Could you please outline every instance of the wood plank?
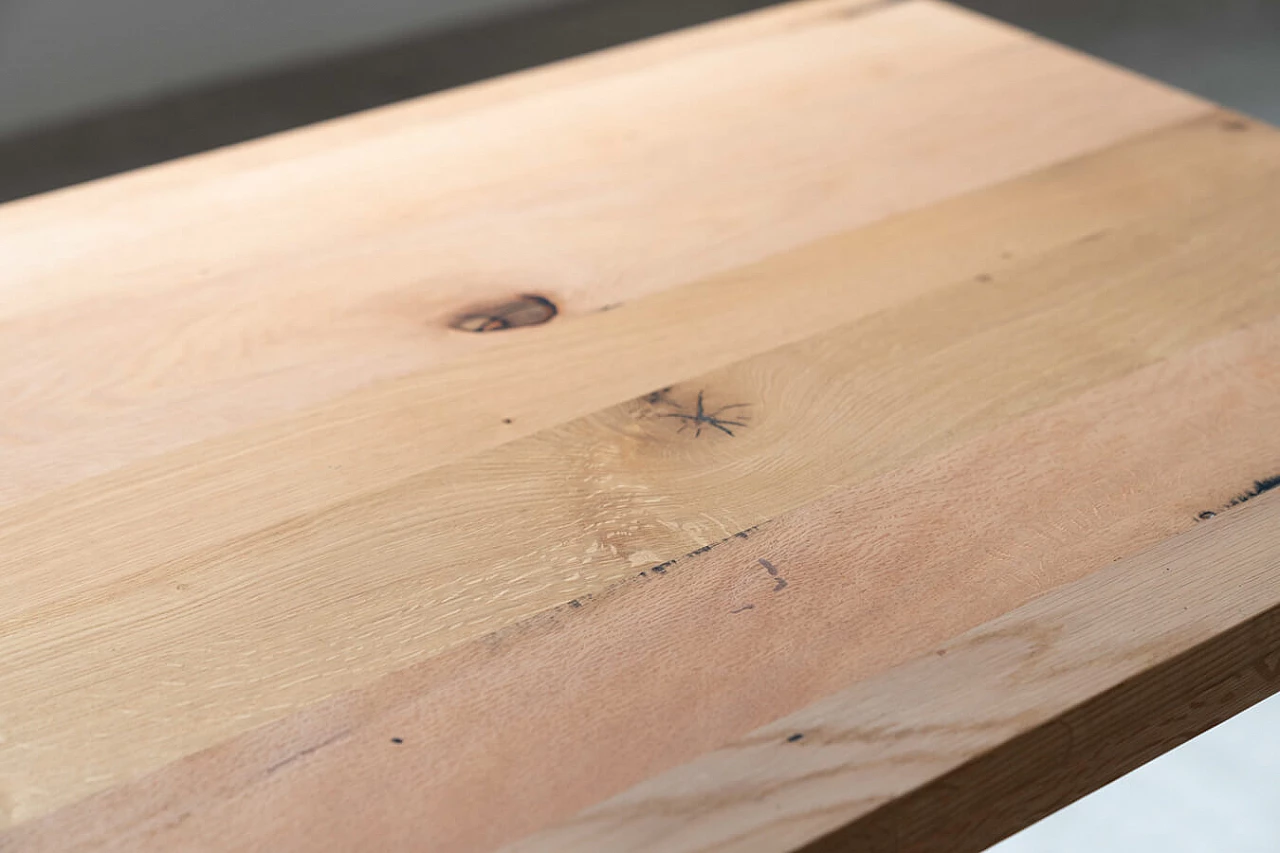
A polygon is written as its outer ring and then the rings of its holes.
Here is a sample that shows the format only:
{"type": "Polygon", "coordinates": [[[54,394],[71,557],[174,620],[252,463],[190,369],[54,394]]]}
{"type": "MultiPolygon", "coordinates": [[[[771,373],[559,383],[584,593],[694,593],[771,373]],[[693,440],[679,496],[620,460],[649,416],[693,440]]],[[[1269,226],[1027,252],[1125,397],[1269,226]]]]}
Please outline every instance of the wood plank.
{"type": "Polygon", "coordinates": [[[851,688],[668,774],[657,777],[510,851],[790,849],[816,839],[810,850],[977,851],[1280,689],[1280,495],[1267,495],[968,632],[930,655],[851,688]]]}
{"type": "MultiPolygon", "coordinates": [[[[598,801],[652,803],[645,780],[711,752],[836,691],[869,689],[880,713],[897,701],[895,674],[977,626],[1125,566],[1136,579],[1162,547],[1196,570],[1205,530],[1240,530],[1233,498],[1280,472],[1280,245],[1280,137],[1273,130],[934,0],[818,0],[0,208],[0,850],[145,849],[493,849],[546,829],[529,844],[643,842],[651,831],[748,846],[799,843],[833,830],[930,842],[957,825],[938,793],[1001,755],[1028,795],[965,836],[975,845],[1146,754],[1143,746],[1068,780],[1043,774],[1044,722],[1064,710],[1041,702],[956,765],[929,764],[865,815],[822,786],[838,807],[775,825],[724,812],[687,825],[598,801]]],[[[1135,707],[1171,711],[1179,700],[1140,660],[1114,684],[1082,679],[1080,702],[1138,738],[1135,707]]],[[[1219,650],[1173,670],[1242,663],[1233,622],[1200,625],[1219,650]]],[[[1235,533],[1202,546],[1233,553],[1235,533]]],[[[1229,576],[1226,598],[1250,588],[1229,576]]]]}
{"type": "Polygon", "coordinates": [[[1201,511],[1223,507],[1265,472],[1280,472],[1280,319],[1205,344],[1037,413],[1019,418],[969,443],[841,491],[710,549],[512,631],[500,634],[223,745],[53,818],[16,837],[33,849],[172,849],[188,846],[216,830],[226,849],[303,845],[310,849],[344,849],[375,836],[391,848],[415,840],[439,850],[478,850],[508,841],[744,734],[811,701],[941,646],[961,632],[1196,525],[1201,511]],[[500,815],[468,807],[475,802],[502,802],[500,815]],[[314,804],[337,799],[346,808],[318,814],[314,804]],[[359,824],[345,820],[351,810],[366,816],[359,824]],[[776,566],[785,587],[759,561],[776,566]]]}
{"type": "MultiPolygon", "coordinates": [[[[1199,121],[1021,180],[815,244],[737,272],[661,295],[576,323],[547,328],[540,338],[511,340],[482,363],[409,378],[220,443],[204,442],[194,449],[42,498],[2,516],[3,525],[28,541],[54,539],[53,533],[91,517],[101,520],[91,572],[101,578],[117,560],[160,560],[205,546],[388,486],[411,475],[688,377],[690,363],[710,369],[905,302],[966,277],[990,275],[1022,260],[1129,222],[1151,208],[1193,209],[1222,185],[1248,183],[1274,172],[1278,154],[1271,134],[1222,132],[1223,118],[1199,121]],[[156,542],[147,530],[132,531],[129,522],[140,517],[160,526],[188,523],[182,542],[156,542]],[[573,356],[576,382],[551,385],[544,381],[560,352],[573,356]],[[607,354],[636,363],[636,371],[620,376],[603,360],[607,354]],[[218,525],[194,530],[189,520],[216,507],[218,525]],[[913,249],[922,240],[935,249],[925,255],[913,249]],[[478,376],[485,381],[486,394],[473,394],[478,376]],[[177,494],[168,484],[176,476],[184,482],[177,494]],[[358,457],[350,449],[370,443],[358,457]],[[435,417],[443,409],[457,417],[435,417]]],[[[19,548],[16,536],[5,547],[19,548]]]]}
{"type": "MultiPolygon", "coordinates": [[[[0,505],[21,499],[58,519],[59,508],[81,507],[86,493],[128,491],[135,511],[189,518],[223,494],[235,493],[234,501],[221,503],[218,531],[230,535],[387,485],[402,477],[689,377],[689,364],[709,368],[792,341],[912,297],[946,282],[1006,267],[1010,258],[1044,250],[1142,215],[1149,205],[1188,205],[1214,192],[1218,184],[1273,169],[1275,153],[1268,134],[1222,132],[1223,116],[1194,123],[1043,173],[799,249],[809,260],[799,267],[789,253],[742,270],[637,301],[617,310],[540,327],[537,336],[504,340],[465,362],[389,383],[217,443],[203,442],[193,451],[163,458],[154,464],[33,502],[43,482],[83,473],[75,446],[19,443],[5,451],[0,505]],[[573,355],[576,382],[548,383],[562,352],[573,355]],[[638,365],[628,376],[612,376],[605,355],[638,365]],[[350,449],[376,429],[375,452],[353,457],[350,449]],[[184,468],[185,489],[177,496],[161,480],[184,468]],[[910,249],[919,240],[930,240],[937,251],[924,256],[910,249]],[[457,414],[453,419],[435,417],[443,409],[457,414]],[[896,283],[892,290],[879,285],[886,277],[896,283]]],[[[97,421],[79,437],[93,445],[92,467],[102,458],[114,467],[114,448],[135,453],[138,431],[97,421]]]]}
{"type": "Polygon", "coordinates": [[[1209,109],[1201,102],[939,4],[909,1],[852,17],[837,3],[815,19],[781,12],[776,25],[704,50],[675,51],[639,68],[595,77],[584,67],[572,83],[529,91],[499,103],[371,126],[308,153],[281,139],[293,157],[247,166],[239,154],[214,153],[174,171],[179,182],[119,180],[10,206],[1,211],[0,393],[10,401],[0,428],[0,501],[26,496],[199,441],[260,425],[375,383],[487,354],[492,342],[448,327],[456,313],[530,292],[549,297],[568,319],[732,269],[820,238],[1022,174],[1209,109]],[[947,128],[947,145],[936,144],[939,125],[947,128]]]}
{"type": "MultiPolygon", "coordinates": [[[[892,309],[679,385],[656,403],[642,399],[405,480],[398,485],[205,548],[145,556],[127,520],[110,525],[135,537],[122,539],[118,569],[109,572],[107,541],[76,539],[59,519],[34,519],[11,540],[17,555],[29,548],[31,568],[10,571],[0,688],[8,723],[7,765],[22,790],[90,792],[85,777],[120,782],[333,693],[354,687],[544,609],[599,591],[621,579],[820,498],[841,485],[866,480],[1170,356],[1256,318],[1280,312],[1280,249],[1261,237],[1279,212],[1278,174],[1269,181],[1251,180],[1217,202],[1126,224],[1101,237],[1071,243],[892,309]],[[717,432],[698,437],[668,413],[693,411],[697,395],[710,389],[708,404],[750,400],[750,426],[733,437],[717,432]],[[1206,292],[1201,283],[1211,274],[1232,287],[1206,292]],[[822,399],[846,401],[835,409],[802,403],[822,399]],[[67,702],[91,693],[101,705],[67,702]],[[162,726],[178,707],[182,725],[162,726]]],[[[14,804],[38,814],[40,799],[14,804]]]]}

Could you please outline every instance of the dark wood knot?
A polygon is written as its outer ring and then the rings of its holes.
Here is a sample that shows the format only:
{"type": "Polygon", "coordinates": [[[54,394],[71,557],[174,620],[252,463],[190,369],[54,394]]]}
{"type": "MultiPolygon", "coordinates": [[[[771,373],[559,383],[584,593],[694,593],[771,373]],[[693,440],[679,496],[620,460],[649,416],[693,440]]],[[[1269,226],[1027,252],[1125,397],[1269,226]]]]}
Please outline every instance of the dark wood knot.
{"type": "Polygon", "coordinates": [[[454,329],[476,333],[497,331],[546,323],[557,315],[558,309],[552,301],[540,295],[526,294],[508,301],[474,308],[458,315],[449,325],[454,329]]]}

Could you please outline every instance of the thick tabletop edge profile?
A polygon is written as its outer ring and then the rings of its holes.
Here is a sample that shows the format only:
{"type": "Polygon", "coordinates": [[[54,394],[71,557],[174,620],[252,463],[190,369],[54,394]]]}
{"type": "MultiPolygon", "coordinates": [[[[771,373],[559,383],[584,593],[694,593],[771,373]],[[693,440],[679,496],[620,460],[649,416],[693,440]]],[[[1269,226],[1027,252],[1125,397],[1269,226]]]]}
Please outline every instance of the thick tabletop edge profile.
{"type": "Polygon", "coordinates": [[[980,851],[1280,690],[1280,541],[1280,492],[1188,531],[980,626],[939,647],[932,654],[865,681],[586,810],[571,820],[504,849],[514,851],[803,849],[807,851],[867,850],[980,851]]]}

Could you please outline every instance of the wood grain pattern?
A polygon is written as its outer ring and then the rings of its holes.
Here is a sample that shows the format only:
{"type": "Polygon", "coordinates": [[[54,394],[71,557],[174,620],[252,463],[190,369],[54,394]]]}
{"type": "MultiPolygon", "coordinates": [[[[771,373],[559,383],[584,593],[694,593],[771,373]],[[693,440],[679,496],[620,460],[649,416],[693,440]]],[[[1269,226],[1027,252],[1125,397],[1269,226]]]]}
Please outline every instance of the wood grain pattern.
{"type": "MultiPolygon", "coordinates": [[[[46,744],[47,762],[24,754],[22,768],[45,789],[80,778],[145,770],[332,692],[353,686],[736,532],[818,497],[852,478],[861,479],[951,443],[1280,307],[1280,294],[1265,275],[1280,266],[1280,250],[1261,238],[1242,251],[1223,239],[1224,255],[1204,249],[1190,259],[1177,247],[1190,236],[1265,231],[1279,194],[1256,178],[1223,197],[1221,213],[1199,203],[1193,213],[1131,223],[1103,237],[1009,264],[999,278],[955,284],[925,304],[912,303],[753,358],[675,388],[657,403],[630,404],[493,449],[480,457],[403,480],[400,484],[203,547],[191,536],[140,542],[147,493],[164,506],[178,477],[188,504],[168,507],[175,521],[209,503],[186,468],[164,472],[152,489],[124,496],[99,512],[93,547],[66,531],[67,518],[85,510],[62,494],[59,512],[44,520],[23,506],[9,554],[31,556],[11,572],[1,694],[13,697],[9,727],[18,743],[46,744]],[[692,410],[697,394],[710,387],[712,406],[747,402],[750,427],[739,434],[698,437],[663,415],[692,410]],[[1207,268],[1237,285],[1206,302],[1199,283],[1207,268]],[[92,686],[107,712],[65,701],[92,686]],[[803,405],[828,398],[850,401],[832,411],[803,405]],[[59,758],[66,749],[86,757],[73,769],[59,758]],[[182,708],[181,725],[165,725],[173,708],[182,708]],[[871,453],[845,453],[853,437],[871,453]],[[341,651],[317,657],[316,643],[341,651]],[[208,637],[221,636],[211,656],[208,637]]],[[[219,513],[214,532],[226,536],[229,513],[219,513]]],[[[102,483],[93,483],[92,501],[103,501],[102,483]]]]}
{"type": "MultiPolygon", "coordinates": [[[[726,843],[778,850],[843,826],[877,839],[916,825],[903,850],[953,830],[956,812],[940,806],[955,767],[928,763],[872,817],[848,807],[844,771],[817,786],[837,807],[773,824],[715,808],[683,834],[645,786],[777,719],[847,688],[893,709],[896,672],[1043,593],[1060,596],[1174,548],[1203,582],[1195,541],[1233,553],[1239,537],[1192,528],[1237,529],[1235,499],[1280,473],[1280,139],[1273,130],[933,0],[887,3],[817,0],[771,11],[1,208],[0,428],[0,850],[400,849],[481,850],[516,843],[586,846],[726,843]]],[[[1007,764],[1029,796],[972,831],[978,845],[1152,753],[1144,746],[1069,780],[1044,773],[1039,725],[993,728],[974,760],[980,782],[1007,764]]],[[[1140,739],[1137,708],[1175,715],[1179,699],[1151,672],[1225,664],[1240,651],[1227,618],[1203,624],[1218,651],[1185,664],[1173,652],[1122,677],[1137,693],[1081,682],[1098,720],[1140,739]]]]}
{"type": "Polygon", "coordinates": [[[960,636],[931,655],[850,688],[586,812],[569,824],[508,848],[513,851],[611,849],[715,850],[790,849],[815,839],[809,850],[978,850],[1280,689],[1280,495],[1269,495],[1225,517],[1186,532],[960,636]]]}
{"type": "Polygon", "coordinates": [[[235,154],[200,157],[179,186],[128,183],[127,199],[119,202],[110,182],[11,206],[0,219],[0,242],[6,262],[0,307],[0,393],[11,401],[0,437],[5,451],[0,501],[14,500],[204,439],[221,436],[308,408],[376,382],[489,352],[487,339],[457,336],[446,320],[465,304],[536,292],[555,300],[565,315],[581,315],[755,261],[768,255],[1053,163],[1205,109],[1203,104],[946,7],[907,2],[862,18],[834,15],[729,45],[676,57],[648,68],[535,91],[501,105],[383,128],[265,167],[239,166],[235,154]],[[948,126],[948,144],[940,147],[923,113],[948,126]],[[788,121],[777,122],[770,103],[785,104],[788,121]]]}
{"type": "Polygon", "coordinates": [[[1275,321],[1212,342],[995,430],[978,440],[839,492],[674,564],[524,626],[378,681],[369,688],[195,758],[142,783],[111,792],[89,816],[111,815],[110,826],[77,823],[73,831],[55,815],[49,849],[73,849],[70,839],[81,839],[85,849],[158,850],[193,845],[216,828],[229,847],[305,845],[308,849],[346,849],[373,827],[390,844],[431,843],[432,850],[477,849],[510,839],[722,743],[855,681],[913,657],[1040,594],[1196,525],[1201,511],[1225,506],[1264,470],[1280,470],[1280,324],[1275,321]],[[334,799],[361,804],[361,823],[313,807],[334,799]],[[470,808],[476,801],[504,802],[500,815],[470,808]],[[662,685],[637,696],[633,684],[662,685]],[[215,793],[207,790],[210,777],[225,781],[215,793]],[[574,685],[548,696],[547,684],[574,685]],[[299,814],[310,829],[299,839],[299,814]],[[813,624],[844,627],[816,633],[813,624]]]}

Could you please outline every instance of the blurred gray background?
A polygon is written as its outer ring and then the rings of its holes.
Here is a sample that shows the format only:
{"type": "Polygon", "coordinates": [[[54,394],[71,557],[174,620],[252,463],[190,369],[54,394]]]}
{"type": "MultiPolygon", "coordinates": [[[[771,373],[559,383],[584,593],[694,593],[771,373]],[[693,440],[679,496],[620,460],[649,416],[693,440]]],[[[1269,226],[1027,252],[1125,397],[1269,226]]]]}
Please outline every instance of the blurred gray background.
{"type": "MultiPolygon", "coordinates": [[[[771,0],[360,0],[0,0],[0,201],[198,151],[771,4],[771,0]]],[[[961,0],[966,5],[1266,119],[1280,123],[1280,0],[961,0]]]]}
{"type": "MultiPolygon", "coordinates": [[[[0,0],[0,200],[31,194],[763,6],[767,0],[306,0],[0,0]]],[[[996,847],[1002,853],[1136,853],[1277,853],[1280,843],[1280,699],[1262,704],[996,847]]],[[[1271,121],[1280,124],[1280,0],[963,0],[965,5],[1271,121]]]]}

